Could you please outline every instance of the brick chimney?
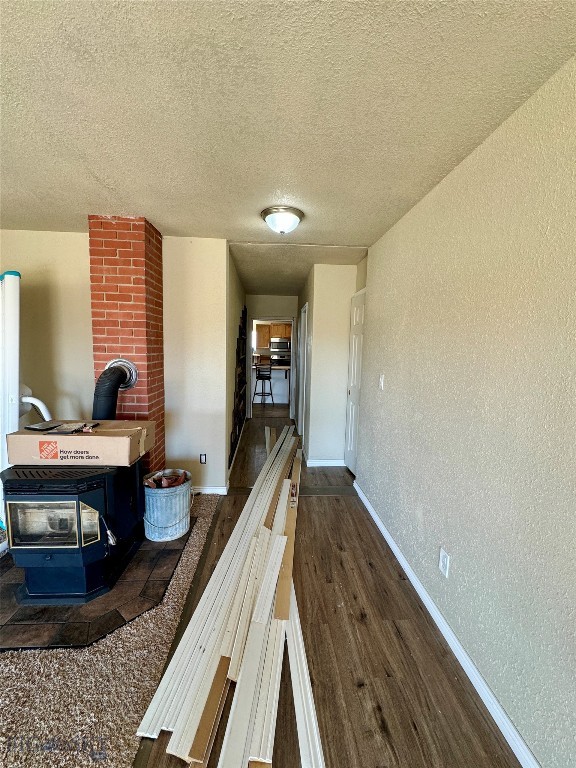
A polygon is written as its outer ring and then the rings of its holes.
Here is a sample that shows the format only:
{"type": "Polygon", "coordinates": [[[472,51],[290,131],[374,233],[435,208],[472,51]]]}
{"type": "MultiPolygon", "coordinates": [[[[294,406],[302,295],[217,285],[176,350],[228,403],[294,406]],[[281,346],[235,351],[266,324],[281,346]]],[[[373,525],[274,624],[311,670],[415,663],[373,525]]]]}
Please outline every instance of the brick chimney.
{"type": "Polygon", "coordinates": [[[165,458],[163,319],[162,246],[162,234],[143,217],[125,217],[92,215],[88,217],[94,370],[96,380],[109,361],[116,358],[126,358],[137,366],[140,375],[135,388],[119,392],[117,414],[118,419],[153,420],[156,424],[156,438],[154,447],[148,456],[148,471],[164,469],[165,458]]]}

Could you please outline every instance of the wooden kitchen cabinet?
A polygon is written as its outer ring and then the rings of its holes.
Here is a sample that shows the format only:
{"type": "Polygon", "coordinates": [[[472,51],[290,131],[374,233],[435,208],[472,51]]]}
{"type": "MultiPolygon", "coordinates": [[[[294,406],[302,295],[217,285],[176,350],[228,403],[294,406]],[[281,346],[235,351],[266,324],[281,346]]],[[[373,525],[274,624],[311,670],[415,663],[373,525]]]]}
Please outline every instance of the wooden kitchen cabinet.
{"type": "Polygon", "coordinates": [[[270,344],[270,339],[271,335],[270,330],[270,325],[266,324],[256,324],[256,348],[268,348],[270,344]]]}
{"type": "Polygon", "coordinates": [[[270,344],[270,339],[275,338],[290,339],[291,335],[292,327],[290,323],[272,323],[268,324],[256,324],[256,348],[268,348],[270,344]]]}
{"type": "Polygon", "coordinates": [[[270,326],[270,338],[284,338],[291,339],[291,324],[287,323],[272,323],[270,326]]]}
{"type": "Polygon", "coordinates": [[[283,335],[284,327],[284,323],[272,323],[270,326],[270,337],[273,338],[282,337],[283,335]]]}

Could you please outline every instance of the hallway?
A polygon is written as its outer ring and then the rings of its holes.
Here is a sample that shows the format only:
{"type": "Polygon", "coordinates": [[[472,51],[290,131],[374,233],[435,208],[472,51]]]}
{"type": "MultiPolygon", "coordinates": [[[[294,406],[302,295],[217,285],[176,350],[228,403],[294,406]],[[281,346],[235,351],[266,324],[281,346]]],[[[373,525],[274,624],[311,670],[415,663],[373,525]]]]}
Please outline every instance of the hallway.
{"type": "MultiPolygon", "coordinates": [[[[294,577],[327,768],[513,768],[519,765],[438,632],[352,487],[353,477],[346,468],[303,468],[298,512],[294,577]]],[[[197,602],[242,509],[250,488],[266,458],[264,426],[281,427],[291,423],[286,407],[257,406],[246,423],[231,476],[229,496],[223,497],[190,593],[184,621],[197,602]]],[[[287,658],[285,653],[274,753],[274,768],[298,768],[300,761],[287,658]]],[[[140,768],[175,768],[184,764],[164,754],[167,738],[165,733],[153,744],[145,740],[134,764],[140,768]]],[[[209,766],[216,768],[230,699],[230,694],[209,766]]]]}

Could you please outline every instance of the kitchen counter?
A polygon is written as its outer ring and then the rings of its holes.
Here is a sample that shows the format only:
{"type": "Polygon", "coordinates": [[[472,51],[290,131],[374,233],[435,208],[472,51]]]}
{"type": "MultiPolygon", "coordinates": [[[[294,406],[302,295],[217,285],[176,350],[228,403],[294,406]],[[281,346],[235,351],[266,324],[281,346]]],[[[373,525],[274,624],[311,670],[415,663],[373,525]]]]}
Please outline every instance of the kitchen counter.
{"type": "MultiPolygon", "coordinates": [[[[271,366],[272,371],[278,370],[281,371],[289,371],[291,370],[291,366],[271,366]]],[[[254,369],[257,367],[254,365],[252,365],[252,368],[254,369]]]]}
{"type": "MultiPolygon", "coordinates": [[[[272,372],[277,371],[289,371],[291,370],[291,366],[271,366],[271,368],[272,372]]],[[[257,365],[252,365],[252,369],[255,370],[256,366],[257,365]]]]}

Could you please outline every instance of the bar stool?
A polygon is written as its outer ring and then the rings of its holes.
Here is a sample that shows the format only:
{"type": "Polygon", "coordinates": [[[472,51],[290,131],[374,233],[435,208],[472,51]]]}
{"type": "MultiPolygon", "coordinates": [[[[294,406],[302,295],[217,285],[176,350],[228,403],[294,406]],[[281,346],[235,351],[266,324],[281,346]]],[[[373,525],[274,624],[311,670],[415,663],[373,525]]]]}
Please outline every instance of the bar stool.
{"type": "Polygon", "coordinates": [[[272,394],[271,371],[271,365],[256,365],[256,381],[252,403],[258,395],[261,399],[261,403],[265,404],[265,398],[270,397],[272,400],[272,404],[274,404],[273,394],[272,394]],[[261,385],[260,390],[258,390],[258,382],[262,382],[261,385]],[[268,382],[269,389],[267,392],[266,383],[268,382]]]}

